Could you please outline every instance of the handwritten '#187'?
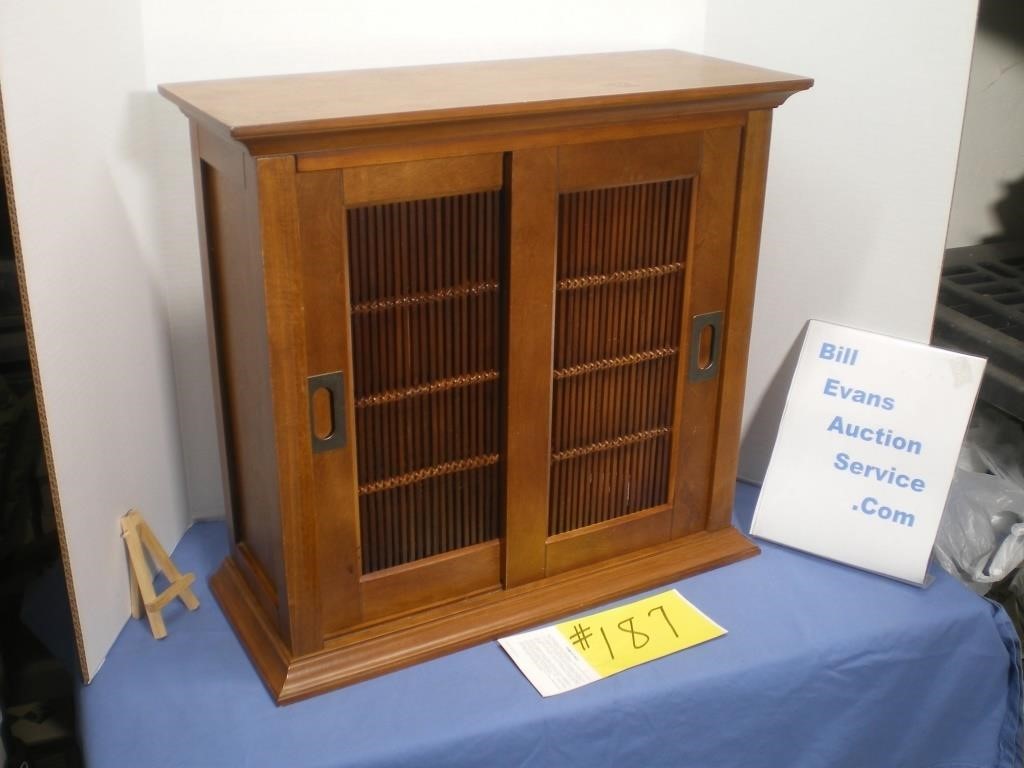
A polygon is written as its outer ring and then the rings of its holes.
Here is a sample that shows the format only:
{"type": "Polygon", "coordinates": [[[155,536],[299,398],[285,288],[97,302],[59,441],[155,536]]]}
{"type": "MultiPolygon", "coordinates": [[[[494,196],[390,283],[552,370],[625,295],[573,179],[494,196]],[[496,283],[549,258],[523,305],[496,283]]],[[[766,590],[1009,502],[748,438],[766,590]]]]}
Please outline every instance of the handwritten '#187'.
{"type": "MultiPolygon", "coordinates": [[[[651,635],[637,628],[634,616],[630,616],[618,622],[616,626],[621,633],[629,635],[629,639],[634,649],[638,650],[646,646],[650,641],[651,635]]],[[[591,626],[581,623],[573,625],[573,631],[569,638],[573,645],[577,645],[584,652],[589,650],[593,634],[591,626]]],[[[653,617],[655,613],[659,613],[670,630],[677,639],[679,635],[662,605],[657,605],[647,612],[648,619],[653,617]]],[[[604,642],[611,659],[615,659],[613,645],[604,626],[599,626],[598,629],[604,642]]],[[[624,640],[621,636],[612,635],[619,640],[624,640]]]]}

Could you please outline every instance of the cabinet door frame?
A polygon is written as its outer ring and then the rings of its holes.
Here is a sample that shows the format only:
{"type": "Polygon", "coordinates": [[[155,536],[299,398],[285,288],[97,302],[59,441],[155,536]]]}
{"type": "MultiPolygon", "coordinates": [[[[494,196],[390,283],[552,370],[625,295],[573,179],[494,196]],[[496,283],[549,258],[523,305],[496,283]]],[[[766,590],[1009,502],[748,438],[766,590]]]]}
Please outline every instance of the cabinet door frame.
{"type": "Polygon", "coordinates": [[[510,152],[510,313],[510,327],[530,329],[516,349],[510,340],[508,423],[529,425],[519,433],[509,432],[506,514],[510,516],[505,556],[505,585],[510,587],[662,543],[702,529],[707,522],[719,407],[720,375],[690,381],[687,372],[694,317],[711,312],[726,314],[733,242],[732,236],[740,154],[741,127],[731,126],[698,131],[510,152]],[[551,443],[558,234],[558,202],[560,194],[687,178],[691,196],[686,227],[686,258],[677,365],[666,504],[566,532],[548,536],[552,450],[551,443]]]}
{"type": "MultiPolygon", "coordinates": [[[[338,372],[342,373],[344,406],[340,411],[345,442],[333,450],[318,451],[305,445],[313,465],[312,486],[317,524],[317,549],[323,634],[328,635],[471,594],[500,589],[500,539],[494,539],[364,574],[361,548],[358,455],[357,405],[354,380],[352,309],[347,211],[356,206],[379,205],[504,189],[503,154],[490,153],[378,164],[296,174],[305,315],[306,377],[338,372]]],[[[311,438],[315,414],[310,407],[305,434],[311,438]]]]}
{"type": "MultiPolygon", "coordinates": [[[[504,188],[506,198],[507,298],[507,330],[504,536],[500,538],[364,575],[361,567],[355,400],[351,375],[345,380],[344,429],[349,440],[343,449],[311,454],[322,628],[325,637],[452,599],[518,586],[703,530],[723,516],[714,507],[717,443],[724,374],[692,382],[687,375],[693,317],[710,312],[723,312],[726,325],[718,329],[727,340],[743,330],[729,327],[730,289],[744,125],[734,123],[626,139],[573,141],[473,155],[453,155],[295,172],[303,287],[306,299],[304,376],[353,370],[346,205],[379,204],[504,188]],[[689,178],[691,191],[667,504],[549,537],[553,347],[559,195],[580,190],[689,178]]],[[[736,359],[738,350],[732,344],[725,353],[736,359]]]]}

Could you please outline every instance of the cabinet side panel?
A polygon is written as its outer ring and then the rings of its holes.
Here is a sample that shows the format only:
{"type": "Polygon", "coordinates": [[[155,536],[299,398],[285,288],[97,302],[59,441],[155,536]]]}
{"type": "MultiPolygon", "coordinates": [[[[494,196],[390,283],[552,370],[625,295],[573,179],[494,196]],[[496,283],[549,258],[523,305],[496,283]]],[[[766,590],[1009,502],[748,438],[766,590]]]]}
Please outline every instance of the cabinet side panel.
{"type": "Polygon", "coordinates": [[[211,278],[211,265],[208,257],[209,249],[205,186],[205,176],[210,159],[202,152],[203,130],[195,121],[189,124],[196,219],[197,223],[203,291],[203,303],[206,323],[208,360],[211,372],[213,415],[216,432],[221,484],[221,503],[227,520],[229,541],[236,542],[230,488],[230,472],[225,442],[223,394],[220,382],[220,366],[211,278]]]}
{"type": "Polygon", "coordinates": [[[245,190],[207,162],[201,162],[202,191],[205,211],[208,270],[221,391],[224,445],[227,461],[228,495],[236,545],[247,555],[238,562],[244,572],[253,577],[257,596],[276,602],[281,583],[280,516],[271,404],[262,269],[258,256],[249,250],[245,219],[245,190]]]}

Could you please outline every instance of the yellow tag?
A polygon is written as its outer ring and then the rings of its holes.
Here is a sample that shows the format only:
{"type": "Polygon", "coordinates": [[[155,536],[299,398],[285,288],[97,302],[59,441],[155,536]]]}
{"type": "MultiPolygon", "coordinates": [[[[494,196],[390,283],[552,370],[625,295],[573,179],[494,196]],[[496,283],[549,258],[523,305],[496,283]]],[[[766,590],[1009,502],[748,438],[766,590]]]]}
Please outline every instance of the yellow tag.
{"type": "Polygon", "coordinates": [[[726,631],[702,613],[674,589],[660,594],[589,616],[558,624],[555,628],[602,678],[646,662],[724,635],[726,631]]]}

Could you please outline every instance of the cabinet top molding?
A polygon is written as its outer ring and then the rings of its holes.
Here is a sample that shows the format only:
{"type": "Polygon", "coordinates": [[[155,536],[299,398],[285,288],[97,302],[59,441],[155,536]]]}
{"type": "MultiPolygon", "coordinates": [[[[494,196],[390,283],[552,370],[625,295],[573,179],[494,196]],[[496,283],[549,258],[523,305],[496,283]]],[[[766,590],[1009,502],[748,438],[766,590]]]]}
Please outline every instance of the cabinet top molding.
{"type": "Polygon", "coordinates": [[[321,133],[430,122],[451,122],[487,118],[536,117],[555,112],[665,107],[711,111],[776,107],[793,93],[811,87],[812,79],[676,50],[654,50],[304,74],[219,80],[161,85],[158,90],[192,118],[242,141],[288,135],[321,133]]]}

